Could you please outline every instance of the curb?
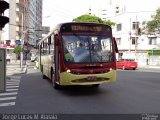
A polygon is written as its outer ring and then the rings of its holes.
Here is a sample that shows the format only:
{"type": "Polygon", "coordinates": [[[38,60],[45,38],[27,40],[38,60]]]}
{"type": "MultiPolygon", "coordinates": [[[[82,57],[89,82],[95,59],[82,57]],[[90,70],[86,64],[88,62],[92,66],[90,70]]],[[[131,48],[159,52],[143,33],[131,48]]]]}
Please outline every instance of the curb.
{"type": "Polygon", "coordinates": [[[144,69],[160,69],[160,66],[140,66],[137,68],[144,69]]]}

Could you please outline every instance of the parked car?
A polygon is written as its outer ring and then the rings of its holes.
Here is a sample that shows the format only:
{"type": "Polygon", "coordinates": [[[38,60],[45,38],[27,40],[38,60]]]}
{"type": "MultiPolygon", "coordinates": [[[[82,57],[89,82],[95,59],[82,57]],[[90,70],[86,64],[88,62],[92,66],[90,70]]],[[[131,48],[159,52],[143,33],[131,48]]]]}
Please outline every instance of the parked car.
{"type": "Polygon", "coordinates": [[[116,67],[119,69],[124,69],[122,70],[129,69],[136,70],[138,66],[138,63],[133,59],[121,59],[116,62],[116,67]]]}

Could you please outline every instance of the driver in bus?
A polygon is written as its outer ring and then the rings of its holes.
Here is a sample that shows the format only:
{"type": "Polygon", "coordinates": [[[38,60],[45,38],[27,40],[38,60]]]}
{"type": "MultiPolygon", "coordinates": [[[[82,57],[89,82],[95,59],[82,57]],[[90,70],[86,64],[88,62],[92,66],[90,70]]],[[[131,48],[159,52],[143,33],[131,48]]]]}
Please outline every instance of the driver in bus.
{"type": "Polygon", "coordinates": [[[82,43],[80,43],[78,48],[77,48],[74,53],[75,57],[74,55],[74,61],[77,62],[85,62],[86,60],[85,61],[86,56],[90,53],[88,51],[82,43]]]}

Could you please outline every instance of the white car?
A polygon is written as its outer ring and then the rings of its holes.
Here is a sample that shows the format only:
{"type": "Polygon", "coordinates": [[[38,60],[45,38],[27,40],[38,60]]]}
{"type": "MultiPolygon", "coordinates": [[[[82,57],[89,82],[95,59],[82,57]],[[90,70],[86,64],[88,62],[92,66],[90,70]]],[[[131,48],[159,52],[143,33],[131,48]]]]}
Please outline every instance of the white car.
{"type": "Polygon", "coordinates": [[[34,62],[36,60],[37,56],[37,54],[36,53],[32,53],[31,56],[31,62],[34,62]]]}

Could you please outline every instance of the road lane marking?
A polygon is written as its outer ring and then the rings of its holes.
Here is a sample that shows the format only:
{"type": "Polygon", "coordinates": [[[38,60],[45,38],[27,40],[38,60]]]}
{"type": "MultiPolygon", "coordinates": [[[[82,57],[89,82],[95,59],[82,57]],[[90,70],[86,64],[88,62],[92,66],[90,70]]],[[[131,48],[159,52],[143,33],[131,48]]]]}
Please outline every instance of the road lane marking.
{"type": "Polygon", "coordinates": [[[18,88],[20,86],[8,86],[5,88],[18,88]]]}
{"type": "Polygon", "coordinates": [[[12,76],[9,78],[14,79],[21,79],[21,76],[12,76]]]}
{"type": "Polygon", "coordinates": [[[7,92],[14,91],[18,91],[18,89],[6,89],[7,92]]]}
{"type": "Polygon", "coordinates": [[[8,81],[20,82],[20,80],[13,79],[11,79],[9,80],[8,81]]]}
{"type": "Polygon", "coordinates": [[[4,98],[0,98],[0,101],[9,100],[15,100],[17,98],[15,97],[6,97],[4,98]]]}
{"type": "Polygon", "coordinates": [[[17,95],[19,93],[17,92],[14,92],[10,93],[0,93],[0,96],[4,96],[11,95],[17,95]]]}
{"type": "Polygon", "coordinates": [[[20,84],[18,83],[10,83],[8,84],[7,82],[6,86],[13,86],[14,85],[15,86],[20,84]]]}
{"type": "Polygon", "coordinates": [[[14,83],[12,84],[17,83],[17,84],[21,82],[6,82],[6,84],[10,84],[14,83]]]}
{"type": "Polygon", "coordinates": [[[14,106],[15,104],[15,102],[10,102],[8,103],[0,103],[0,107],[10,106],[14,106]]]}

